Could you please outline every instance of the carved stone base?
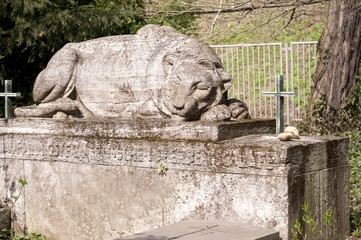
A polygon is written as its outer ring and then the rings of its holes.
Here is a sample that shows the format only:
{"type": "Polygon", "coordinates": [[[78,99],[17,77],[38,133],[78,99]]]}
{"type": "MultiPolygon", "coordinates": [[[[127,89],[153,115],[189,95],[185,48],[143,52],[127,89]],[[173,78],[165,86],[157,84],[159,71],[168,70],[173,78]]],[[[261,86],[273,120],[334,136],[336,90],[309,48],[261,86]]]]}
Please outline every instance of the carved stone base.
{"type": "Polygon", "coordinates": [[[282,239],[291,239],[291,230],[294,226],[296,219],[301,220],[303,214],[301,206],[304,202],[308,203],[316,221],[321,221],[322,214],[332,208],[337,224],[336,230],[343,236],[349,233],[349,192],[348,139],[332,137],[305,137],[287,142],[281,142],[273,135],[249,135],[222,141],[217,140],[226,138],[205,129],[221,129],[228,124],[181,123],[173,124],[162,122],[113,122],[74,120],[63,121],[48,119],[10,119],[0,121],[1,140],[0,145],[0,165],[8,165],[5,169],[0,171],[0,187],[7,190],[0,192],[0,199],[17,193],[21,187],[16,183],[19,176],[25,178],[28,182],[14,210],[16,217],[13,224],[18,232],[25,228],[30,232],[40,232],[52,239],[117,239],[124,233],[128,235],[186,220],[212,220],[238,222],[278,230],[282,239]],[[165,175],[160,175],[158,170],[161,164],[169,167],[165,175]]]}

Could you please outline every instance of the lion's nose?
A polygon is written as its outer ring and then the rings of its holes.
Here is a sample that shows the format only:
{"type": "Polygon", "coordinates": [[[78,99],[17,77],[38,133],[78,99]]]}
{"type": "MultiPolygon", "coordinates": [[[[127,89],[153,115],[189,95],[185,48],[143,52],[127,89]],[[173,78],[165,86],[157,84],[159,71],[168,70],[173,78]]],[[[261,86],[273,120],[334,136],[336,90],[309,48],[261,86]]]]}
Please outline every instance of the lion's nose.
{"type": "Polygon", "coordinates": [[[224,70],[220,70],[222,71],[218,71],[219,76],[224,84],[225,83],[232,81],[230,80],[232,80],[232,76],[226,71],[224,70]]]}

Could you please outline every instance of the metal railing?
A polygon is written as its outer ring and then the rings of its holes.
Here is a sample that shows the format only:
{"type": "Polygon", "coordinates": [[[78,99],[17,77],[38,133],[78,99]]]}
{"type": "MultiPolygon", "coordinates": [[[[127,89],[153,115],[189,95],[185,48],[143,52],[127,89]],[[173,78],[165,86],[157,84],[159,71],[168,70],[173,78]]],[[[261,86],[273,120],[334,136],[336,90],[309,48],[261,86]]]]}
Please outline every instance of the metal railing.
{"type": "Polygon", "coordinates": [[[293,91],[299,93],[297,97],[286,97],[285,102],[285,115],[287,124],[294,120],[301,119],[306,105],[306,101],[311,89],[312,77],[317,64],[316,47],[317,42],[294,42],[290,44],[286,43],[248,44],[226,45],[213,45],[211,46],[220,57],[226,70],[231,73],[234,79],[234,84],[229,91],[229,97],[236,98],[245,101],[253,118],[274,118],[276,105],[275,100],[271,97],[263,97],[261,92],[271,91],[275,91],[276,81],[276,75],[284,75],[285,83],[284,91],[293,91]]]}

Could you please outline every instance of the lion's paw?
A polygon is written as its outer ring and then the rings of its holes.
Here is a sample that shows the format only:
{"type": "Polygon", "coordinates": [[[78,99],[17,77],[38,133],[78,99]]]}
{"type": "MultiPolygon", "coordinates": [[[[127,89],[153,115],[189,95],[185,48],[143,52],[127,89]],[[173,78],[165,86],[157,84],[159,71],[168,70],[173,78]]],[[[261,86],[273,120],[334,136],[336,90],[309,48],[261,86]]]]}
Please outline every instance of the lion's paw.
{"type": "Polygon", "coordinates": [[[215,106],[207,111],[208,112],[203,113],[201,117],[201,121],[213,122],[222,121],[226,121],[230,119],[231,118],[231,114],[229,108],[225,105],[217,105],[215,106]]]}
{"type": "Polygon", "coordinates": [[[251,117],[248,111],[247,105],[244,102],[237,99],[230,99],[229,102],[229,110],[231,114],[231,119],[234,120],[246,119],[250,119],[251,117]]]}

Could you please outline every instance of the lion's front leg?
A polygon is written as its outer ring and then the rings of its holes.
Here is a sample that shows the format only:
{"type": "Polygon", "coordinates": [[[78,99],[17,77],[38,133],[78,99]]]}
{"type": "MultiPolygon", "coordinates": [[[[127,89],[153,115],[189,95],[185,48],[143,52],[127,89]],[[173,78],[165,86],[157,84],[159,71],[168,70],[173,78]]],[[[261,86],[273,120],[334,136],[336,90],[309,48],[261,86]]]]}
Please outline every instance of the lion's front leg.
{"type": "Polygon", "coordinates": [[[217,105],[209,109],[209,110],[202,114],[200,120],[202,121],[211,122],[226,121],[231,119],[231,115],[229,107],[223,104],[219,104],[221,105],[217,105]]]}

